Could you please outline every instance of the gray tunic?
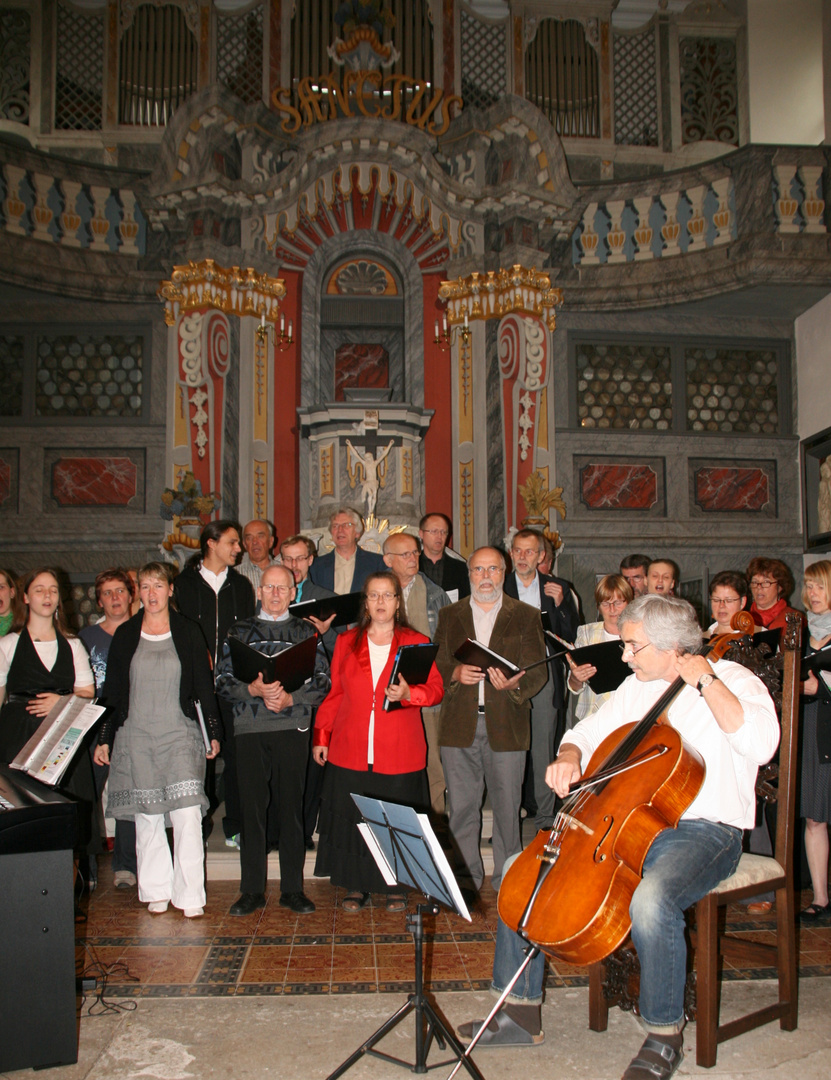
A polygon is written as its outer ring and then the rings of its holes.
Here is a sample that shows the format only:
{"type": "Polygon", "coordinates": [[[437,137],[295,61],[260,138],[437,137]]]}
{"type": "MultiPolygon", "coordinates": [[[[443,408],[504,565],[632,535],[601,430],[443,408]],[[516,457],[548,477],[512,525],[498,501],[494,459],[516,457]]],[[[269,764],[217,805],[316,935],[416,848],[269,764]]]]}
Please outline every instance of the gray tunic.
{"type": "Polygon", "coordinates": [[[116,734],[109,777],[107,815],[116,818],[133,818],[138,814],[162,814],[175,809],[198,805],[205,811],[208,805],[203,783],[206,765],[205,749],[198,726],[182,713],[179,698],[181,667],[171,636],[153,640],[143,634],[130,666],[130,702],[128,718],[116,734]]]}

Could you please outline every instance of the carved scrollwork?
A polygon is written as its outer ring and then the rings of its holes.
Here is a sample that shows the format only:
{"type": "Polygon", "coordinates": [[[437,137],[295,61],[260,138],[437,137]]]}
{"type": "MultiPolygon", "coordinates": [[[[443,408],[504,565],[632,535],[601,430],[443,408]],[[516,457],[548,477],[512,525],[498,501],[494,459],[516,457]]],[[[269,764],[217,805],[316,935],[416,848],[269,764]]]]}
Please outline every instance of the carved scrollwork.
{"type": "Polygon", "coordinates": [[[136,10],[141,6],[148,5],[158,7],[172,6],[180,8],[183,12],[187,26],[198,40],[199,36],[200,16],[200,6],[198,0],[120,0],[119,18],[120,28],[122,33],[131,26],[136,10]]]}
{"type": "Polygon", "coordinates": [[[30,100],[29,95],[30,65],[30,15],[27,11],[9,10],[0,13],[0,118],[25,124],[29,121],[30,100]]]}

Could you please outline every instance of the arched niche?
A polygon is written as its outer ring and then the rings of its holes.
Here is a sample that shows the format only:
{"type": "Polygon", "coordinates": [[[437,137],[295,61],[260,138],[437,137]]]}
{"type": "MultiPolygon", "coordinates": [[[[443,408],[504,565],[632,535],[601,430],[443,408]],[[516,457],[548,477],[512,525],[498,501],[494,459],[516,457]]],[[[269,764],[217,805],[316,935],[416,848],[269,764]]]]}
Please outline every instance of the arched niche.
{"type": "Polygon", "coordinates": [[[303,335],[301,389],[301,405],[306,407],[335,401],[335,352],[342,344],[354,341],[363,344],[383,343],[392,346],[390,364],[391,400],[407,403],[422,408],[424,403],[423,334],[423,288],[421,271],[408,248],[385,234],[362,232],[337,234],[317,248],[307,264],[304,274],[302,299],[303,335]],[[399,295],[382,298],[365,295],[339,298],[327,292],[333,271],[354,261],[381,264],[396,282],[399,295]],[[343,320],[350,305],[356,317],[350,326],[343,320]],[[388,307],[389,315],[383,316],[383,307],[388,307]]]}
{"type": "Polygon", "coordinates": [[[343,502],[366,512],[347,440],[360,452],[379,455],[393,442],[383,466],[383,484],[378,487],[375,515],[395,523],[417,524],[424,502],[422,441],[433,413],[424,409],[423,286],[421,271],[408,248],[386,234],[358,231],[331,237],[314,252],[305,269],[301,297],[303,326],[301,368],[301,405],[298,410],[300,438],[300,502],[302,527],[314,530],[324,525],[332,509],[343,502]],[[370,370],[376,358],[384,368],[383,377],[357,379],[364,387],[347,385],[354,367],[370,370]]]}

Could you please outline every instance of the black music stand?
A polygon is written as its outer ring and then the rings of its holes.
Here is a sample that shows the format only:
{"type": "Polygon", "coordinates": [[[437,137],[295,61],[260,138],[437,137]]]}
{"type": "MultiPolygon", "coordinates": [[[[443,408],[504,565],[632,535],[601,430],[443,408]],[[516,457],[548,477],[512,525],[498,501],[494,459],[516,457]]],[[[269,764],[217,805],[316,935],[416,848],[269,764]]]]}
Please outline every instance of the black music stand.
{"type": "Polygon", "coordinates": [[[421,1074],[456,1062],[456,1069],[464,1065],[471,1076],[479,1080],[485,1080],[454,1034],[439,1015],[423,987],[423,913],[438,914],[440,902],[469,920],[470,916],[451,869],[426,816],[417,813],[413,808],[353,794],[353,798],[365,820],[359,827],[387,884],[410,886],[424,893],[432,902],[417,904],[416,913],[406,915],[407,930],[413,935],[415,951],[415,991],[387,1021],[326,1079],[336,1080],[366,1054],[421,1074]],[[386,1035],[411,1012],[416,1012],[415,1063],[386,1054],[374,1048],[386,1035]],[[428,1066],[427,1059],[434,1038],[442,1051],[448,1043],[455,1056],[428,1066]]]}

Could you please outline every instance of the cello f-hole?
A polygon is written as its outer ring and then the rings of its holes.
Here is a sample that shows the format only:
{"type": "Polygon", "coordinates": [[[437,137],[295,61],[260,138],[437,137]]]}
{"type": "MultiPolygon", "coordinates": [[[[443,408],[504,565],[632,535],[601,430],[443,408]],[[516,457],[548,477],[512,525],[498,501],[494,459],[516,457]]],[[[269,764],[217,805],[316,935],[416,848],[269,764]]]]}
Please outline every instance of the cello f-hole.
{"type": "Polygon", "coordinates": [[[607,816],[603,819],[607,824],[607,828],[596,847],[594,852],[593,859],[595,863],[605,862],[606,854],[601,852],[602,847],[614,826],[614,816],[607,816]]]}

